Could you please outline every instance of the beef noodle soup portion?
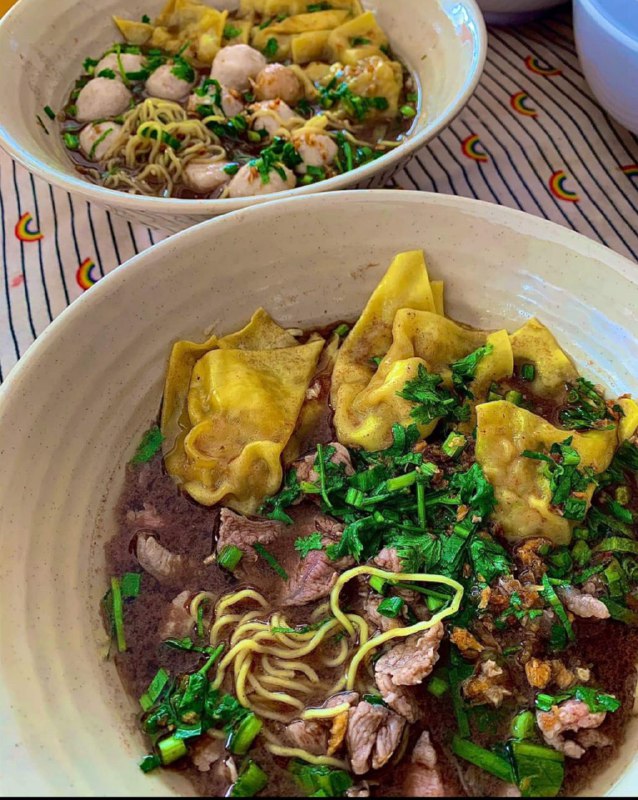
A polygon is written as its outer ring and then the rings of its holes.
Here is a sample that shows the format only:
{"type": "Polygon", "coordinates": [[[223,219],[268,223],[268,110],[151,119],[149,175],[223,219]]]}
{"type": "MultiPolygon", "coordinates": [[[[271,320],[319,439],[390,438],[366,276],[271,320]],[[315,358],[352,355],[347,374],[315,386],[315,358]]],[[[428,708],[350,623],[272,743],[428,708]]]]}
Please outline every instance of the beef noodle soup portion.
{"type": "Polygon", "coordinates": [[[636,680],[638,601],[638,406],[628,395],[612,400],[579,372],[548,329],[534,318],[514,332],[475,330],[445,317],[443,283],[429,279],[422,251],[398,254],[354,325],[339,324],[322,331],[285,331],[261,308],[241,331],[201,343],[176,342],[169,361],[160,421],[148,431],[129,465],[119,509],[119,529],[106,550],[112,585],[104,600],[105,619],[113,636],[112,653],[125,686],[140,703],[139,724],[149,743],[142,770],[180,769],[203,795],[342,796],[553,796],[581,790],[614,757],[631,714],[636,680]]]}
{"type": "Polygon", "coordinates": [[[124,40],[86,60],[60,118],[62,139],[79,172],[98,185],[136,194],[187,198],[246,197],[273,193],[321,181],[369,163],[396,147],[412,127],[419,107],[418,87],[396,55],[372,12],[364,12],[358,0],[336,0],[330,3],[308,3],[297,0],[243,0],[237,12],[220,11],[193,0],[171,0],[153,23],[147,16],[143,22],[114,18],[124,40]]]}

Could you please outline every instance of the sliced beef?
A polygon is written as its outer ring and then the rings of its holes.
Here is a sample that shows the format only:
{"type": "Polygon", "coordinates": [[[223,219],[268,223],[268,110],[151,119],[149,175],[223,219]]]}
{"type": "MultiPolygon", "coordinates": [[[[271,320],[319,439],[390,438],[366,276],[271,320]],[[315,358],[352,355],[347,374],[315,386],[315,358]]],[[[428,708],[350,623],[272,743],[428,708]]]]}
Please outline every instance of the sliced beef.
{"type": "MultiPolygon", "coordinates": [[[[286,726],[286,735],[293,746],[307,751],[315,755],[327,755],[332,746],[333,753],[337,748],[332,741],[336,718],[324,720],[298,720],[286,726]]],[[[344,703],[354,706],[359,701],[359,694],[355,692],[347,692],[335,695],[327,700],[323,707],[328,708],[333,708],[344,703]]]]}
{"type": "Polygon", "coordinates": [[[378,689],[382,697],[389,707],[405,718],[408,722],[413,723],[419,719],[421,712],[413,687],[400,686],[394,683],[391,675],[383,672],[377,672],[375,676],[378,689]]]}
{"type": "Polygon", "coordinates": [[[373,559],[376,566],[390,572],[399,573],[403,571],[403,566],[397,552],[394,548],[389,548],[385,547],[373,559]]]}
{"type": "Polygon", "coordinates": [[[166,548],[152,535],[144,531],[137,536],[135,548],[136,557],[141,567],[161,583],[179,583],[192,568],[187,556],[175,554],[166,548]]]}
{"type": "Polygon", "coordinates": [[[606,711],[593,713],[583,701],[571,699],[551,708],[549,712],[538,711],[536,715],[538,725],[547,744],[571,758],[580,759],[585,752],[586,745],[577,741],[579,732],[598,728],[604,721],[606,717],[606,711]],[[576,740],[564,737],[566,732],[575,732],[576,740]]]}
{"type": "MultiPolygon", "coordinates": [[[[293,463],[297,473],[297,480],[301,482],[318,483],[320,479],[319,473],[315,470],[315,465],[317,453],[316,451],[293,463]]],[[[337,442],[331,442],[325,446],[336,449],[330,460],[334,465],[343,465],[346,475],[350,476],[354,474],[354,468],[353,468],[350,455],[346,447],[337,442]]]]}
{"type": "Polygon", "coordinates": [[[400,741],[406,724],[405,719],[386,707],[362,701],[354,708],[350,709],[346,740],[353,772],[358,775],[364,774],[371,769],[379,769],[390,760],[400,741]]]}
{"type": "Polygon", "coordinates": [[[437,754],[432,744],[429,732],[425,730],[419,738],[414,748],[404,779],[404,797],[436,797],[445,796],[445,789],[437,765],[437,754]]]}
{"type": "Polygon", "coordinates": [[[352,786],[346,791],[345,796],[349,798],[370,797],[370,788],[366,780],[359,783],[352,786]]]}
{"type": "Polygon", "coordinates": [[[397,645],[380,658],[375,667],[376,674],[383,673],[391,675],[394,684],[405,686],[420,684],[431,672],[439,658],[438,651],[444,632],[443,625],[439,622],[426,631],[408,636],[402,643],[397,645]]]}
{"type": "Polygon", "coordinates": [[[191,615],[188,607],[191,596],[191,591],[185,590],[178,595],[171,603],[160,628],[160,636],[162,640],[170,638],[184,638],[189,636],[192,632],[194,621],[191,615]]]}
{"type": "Polygon", "coordinates": [[[235,574],[242,579],[254,584],[275,604],[286,606],[300,606],[328,596],[337,579],[339,571],[354,563],[351,558],[335,562],[329,559],[324,550],[311,550],[303,560],[294,545],[297,538],[305,538],[318,531],[324,547],[337,542],[343,530],[342,524],[323,514],[314,503],[306,502],[297,507],[288,510],[294,522],[291,526],[278,521],[250,519],[224,508],[221,512],[217,548],[219,553],[226,546],[233,545],[242,550],[244,555],[235,574]],[[253,546],[257,543],[264,545],[288,574],[287,582],[278,577],[273,581],[273,574],[259,557],[253,546]]]}

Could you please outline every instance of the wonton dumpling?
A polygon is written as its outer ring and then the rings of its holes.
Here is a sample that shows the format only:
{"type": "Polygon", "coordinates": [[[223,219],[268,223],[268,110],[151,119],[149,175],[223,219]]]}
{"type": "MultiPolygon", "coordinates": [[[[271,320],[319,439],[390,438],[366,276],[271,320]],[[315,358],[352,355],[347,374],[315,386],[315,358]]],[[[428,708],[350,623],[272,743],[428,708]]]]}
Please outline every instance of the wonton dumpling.
{"type": "MultiPolygon", "coordinates": [[[[618,432],[615,426],[609,430],[591,431],[583,433],[558,429],[539,416],[506,401],[498,401],[479,405],[477,409],[476,459],[494,488],[497,504],[492,517],[502,526],[504,534],[510,541],[518,541],[531,537],[547,537],[559,546],[570,543],[573,528],[578,524],[566,519],[552,509],[549,481],[542,473],[543,462],[522,456],[524,450],[547,452],[553,443],[561,443],[572,435],[572,446],[581,456],[580,469],[591,466],[596,474],[604,471],[612,460],[618,441],[618,432]]],[[[586,494],[590,500],[594,490],[592,483],[586,494]]]]}
{"type": "MultiPolygon", "coordinates": [[[[243,16],[253,13],[257,13],[267,17],[275,16],[280,14],[295,15],[303,14],[306,10],[311,0],[240,0],[240,14],[243,16]]],[[[331,0],[330,5],[333,9],[346,9],[352,14],[362,14],[362,9],[360,0],[331,0]]]]}
{"type": "Polygon", "coordinates": [[[531,318],[510,337],[516,366],[526,363],[532,363],[535,367],[535,378],[530,384],[531,390],[540,397],[550,398],[560,402],[566,397],[565,383],[574,383],[579,375],[573,363],[560,347],[552,333],[540,322],[535,318],[531,318]]]}
{"type": "Polygon", "coordinates": [[[193,369],[188,395],[188,416],[191,427],[165,459],[167,470],[197,502],[210,506],[222,501],[225,505],[245,514],[255,513],[265,498],[278,490],[283,476],[281,455],[293,432],[324,343],[321,339],[304,345],[268,350],[214,349],[201,358],[193,369]]]}
{"type": "Polygon", "coordinates": [[[342,24],[350,14],[347,10],[338,10],[334,9],[310,13],[305,13],[287,17],[283,20],[272,24],[268,26],[268,30],[273,33],[292,34],[299,34],[309,32],[328,31],[336,28],[342,24]]]}
{"type": "Polygon", "coordinates": [[[356,95],[368,98],[381,97],[386,99],[388,104],[387,109],[370,109],[365,118],[394,118],[398,112],[398,105],[403,83],[402,66],[397,62],[391,62],[385,56],[373,55],[346,66],[338,62],[333,64],[327,78],[323,82],[328,82],[334,77],[346,83],[352,92],[356,95]]]}
{"type": "Polygon", "coordinates": [[[638,430],[638,404],[630,397],[623,397],[616,402],[621,406],[624,416],[619,420],[618,434],[619,444],[632,437],[638,430]]]}
{"type": "Polygon", "coordinates": [[[190,428],[187,411],[187,398],[193,369],[198,360],[211,350],[219,349],[266,350],[293,347],[297,344],[296,339],[272,320],[265,310],[258,309],[248,324],[239,331],[219,339],[215,335],[202,343],[179,341],[174,344],[170,357],[166,376],[162,407],[161,428],[164,439],[164,452],[168,454],[175,446],[179,435],[190,428]]]}

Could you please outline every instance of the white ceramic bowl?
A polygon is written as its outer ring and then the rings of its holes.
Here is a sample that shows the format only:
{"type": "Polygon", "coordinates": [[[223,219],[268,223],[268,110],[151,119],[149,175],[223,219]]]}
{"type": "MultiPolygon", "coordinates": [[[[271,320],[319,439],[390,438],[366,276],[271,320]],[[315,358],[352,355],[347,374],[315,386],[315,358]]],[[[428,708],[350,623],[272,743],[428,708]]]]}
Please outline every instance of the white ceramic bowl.
{"type": "Polygon", "coordinates": [[[574,27],[576,44],[585,77],[598,101],[612,117],[634,133],[638,135],[638,105],[636,91],[638,79],[638,0],[574,0],[574,27]]]}
{"type": "MultiPolygon", "coordinates": [[[[127,460],[159,406],[166,360],[173,340],[200,336],[212,323],[220,334],[237,328],[262,304],[285,326],[316,326],[357,315],[396,251],[424,247],[432,276],[444,279],[450,316],[484,327],[517,326],[531,314],[546,322],[586,371],[616,392],[638,392],[638,289],[636,265],[600,245],[552,223],[502,207],[461,198],[410,192],[340,192],[278,201],[217,219],[167,240],[106,277],[65,311],[31,348],[0,389],[0,715],[2,735],[1,790],[4,795],[161,795],[167,788],[158,775],[143,776],[136,765],[145,748],[133,725],[135,709],[100,656],[99,600],[106,586],[102,543],[114,532],[113,510],[127,460]]],[[[638,765],[629,767],[635,755],[638,722],[632,722],[623,754],[591,789],[595,793],[635,794],[638,765]]]]}
{"type": "Polygon", "coordinates": [[[523,24],[536,18],[551,8],[564,4],[565,0],[477,0],[487,22],[491,24],[504,25],[523,24]]]}
{"type": "MultiPolygon", "coordinates": [[[[0,145],[20,163],[49,182],[149,226],[174,232],[223,213],[264,202],[274,197],[213,200],[184,200],[135,196],[99,187],[83,179],[75,170],[58,135],[47,136],[37,122],[38,114],[48,123],[42,109],[47,105],[55,109],[62,107],[87,55],[99,55],[119,37],[110,17],[114,12],[134,19],[157,12],[165,0],[100,0],[99,4],[77,0],[21,0],[0,22],[0,119],[0,145]]],[[[277,196],[308,194],[352,187],[369,188],[384,186],[393,174],[405,165],[414,152],[447,126],[465,105],[481,76],[488,41],[483,20],[475,0],[363,0],[364,7],[375,11],[396,50],[422,86],[424,100],[410,136],[400,146],[383,157],[352,172],[309,186],[281,193],[277,196]]],[[[209,4],[222,8],[234,8],[238,0],[208,0],[209,4]]]]}

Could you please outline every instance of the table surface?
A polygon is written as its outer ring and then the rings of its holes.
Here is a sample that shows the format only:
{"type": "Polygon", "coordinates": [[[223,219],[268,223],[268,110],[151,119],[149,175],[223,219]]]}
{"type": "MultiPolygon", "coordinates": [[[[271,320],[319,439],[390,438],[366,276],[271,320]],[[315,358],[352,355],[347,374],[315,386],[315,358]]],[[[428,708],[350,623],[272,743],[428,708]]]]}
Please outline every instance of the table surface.
{"type": "MultiPolygon", "coordinates": [[[[624,255],[638,261],[638,139],[608,117],[594,100],[582,76],[574,44],[569,11],[561,10],[535,23],[519,28],[489,28],[489,50],[484,75],[472,99],[451,126],[418,153],[415,159],[391,182],[394,187],[462,195],[494,202],[544,217],[596,239],[624,255]]],[[[119,264],[165,237],[165,233],[135,225],[52,187],[30,174],[0,150],[0,242],[2,249],[3,279],[0,294],[0,381],[4,378],[32,342],[66,306],[119,264]]]]}

